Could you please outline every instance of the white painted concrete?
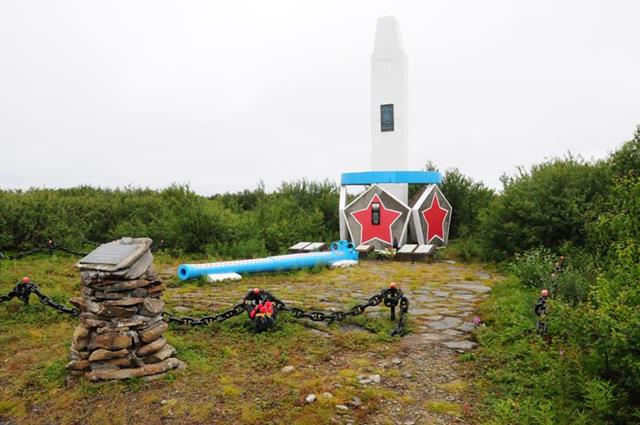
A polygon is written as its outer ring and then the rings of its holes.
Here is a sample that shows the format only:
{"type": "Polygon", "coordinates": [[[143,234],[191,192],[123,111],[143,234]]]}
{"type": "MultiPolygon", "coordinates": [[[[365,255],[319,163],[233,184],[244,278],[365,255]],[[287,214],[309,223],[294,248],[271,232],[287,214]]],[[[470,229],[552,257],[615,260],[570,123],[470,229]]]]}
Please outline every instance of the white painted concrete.
{"type": "MultiPolygon", "coordinates": [[[[408,136],[407,132],[408,78],[407,56],[404,50],[398,20],[394,17],[378,18],[374,50],[371,60],[371,136],[372,140],[371,149],[371,162],[372,170],[406,170],[408,166],[408,136]],[[394,122],[393,131],[381,131],[381,105],[393,104],[394,122]]],[[[403,202],[408,204],[408,184],[386,184],[381,186],[403,202]]]]}

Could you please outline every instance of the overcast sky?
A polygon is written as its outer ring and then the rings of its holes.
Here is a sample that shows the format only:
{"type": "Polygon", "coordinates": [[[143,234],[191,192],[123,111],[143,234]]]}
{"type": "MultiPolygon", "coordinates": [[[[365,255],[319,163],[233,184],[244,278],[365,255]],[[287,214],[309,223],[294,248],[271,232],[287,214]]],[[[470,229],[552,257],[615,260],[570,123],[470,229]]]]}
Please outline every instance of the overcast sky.
{"type": "Polygon", "coordinates": [[[261,178],[271,190],[283,181],[304,178],[337,180],[341,172],[370,169],[370,63],[377,17],[392,15],[398,17],[409,62],[409,127],[410,167],[419,170],[428,159],[443,169],[453,167],[497,189],[500,174],[570,151],[588,158],[600,158],[631,137],[640,120],[640,0],[569,1],[559,0],[512,1],[327,1],[55,1],[1,0],[0,5],[0,188],[66,187],[84,184],[107,187],[130,185],[160,188],[173,182],[186,183],[202,195],[253,188],[261,178]]]}

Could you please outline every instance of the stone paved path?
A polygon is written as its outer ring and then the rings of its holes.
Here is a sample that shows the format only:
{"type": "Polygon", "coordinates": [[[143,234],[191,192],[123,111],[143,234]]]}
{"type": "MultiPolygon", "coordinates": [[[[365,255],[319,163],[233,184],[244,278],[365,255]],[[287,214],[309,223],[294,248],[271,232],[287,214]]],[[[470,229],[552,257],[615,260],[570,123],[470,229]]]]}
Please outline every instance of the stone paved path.
{"type": "MultiPolygon", "coordinates": [[[[410,319],[411,333],[388,347],[389,354],[367,353],[369,366],[364,368],[371,373],[380,373],[382,380],[376,387],[390,390],[401,395],[400,401],[396,398],[383,401],[376,414],[368,416],[365,421],[344,413],[334,418],[334,423],[400,424],[411,425],[472,423],[473,396],[469,384],[473,371],[467,370],[466,364],[457,361],[459,355],[474,348],[473,332],[478,303],[487,297],[492,285],[502,277],[488,272],[478,265],[458,264],[449,262],[423,263],[408,263],[367,261],[352,269],[323,271],[319,273],[295,273],[272,275],[248,276],[237,282],[219,283],[181,290],[180,284],[172,283],[176,289],[169,291],[169,309],[177,312],[195,309],[219,311],[237,302],[249,288],[260,287],[268,290],[291,306],[324,310],[344,310],[357,301],[364,301],[394,280],[410,300],[410,319]]],[[[321,324],[309,323],[311,331],[324,338],[332,338],[335,332],[367,332],[357,325],[345,323],[338,327],[327,328],[321,324]]],[[[366,311],[369,316],[387,316],[388,308],[377,307],[366,311]]],[[[340,368],[349,363],[349,359],[335,358],[335,370],[327,373],[339,373],[340,368]]],[[[165,276],[174,270],[161,270],[165,276]]],[[[333,363],[323,367],[334,367],[333,363]]]]}

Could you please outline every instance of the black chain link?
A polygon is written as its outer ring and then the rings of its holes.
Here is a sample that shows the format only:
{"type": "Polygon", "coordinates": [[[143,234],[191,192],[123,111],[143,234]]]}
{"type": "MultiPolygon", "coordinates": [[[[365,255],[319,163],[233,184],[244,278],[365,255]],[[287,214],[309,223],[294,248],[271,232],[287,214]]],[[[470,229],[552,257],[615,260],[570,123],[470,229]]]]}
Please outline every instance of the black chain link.
{"type": "Polygon", "coordinates": [[[398,323],[397,327],[392,331],[391,335],[393,336],[397,335],[402,336],[406,334],[406,330],[405,328],[408,315],[409,307],[409,300],[404,295],[400,299],[400,311],[398,323]]]}
{"type": "Polygon", "coordinates": [[[0,303],[13,299],[16,295],[13,291],[12,291],[8,293],[8,294],[0,296],[0,303]]]}
{"type": "Polygon", "coordinates": [[[73,316],[79,316],[79,310],[73,307],[69,308],[62,304],[56,302],[50,297],[41,292],[40,288],[35,282],[27,281],[19,282],[15,285],[14,289],[7,294],[0,297],[0,303],[10,300],[13,298],[18,297],[26,306],[29,302],[29,298],[32,293],[36,295],[41,303],[56,310],[61,313],[67,314],[73,316]]]}
{"type": "Polygon", "coordinates": [[[87,253],[78,252],[57,244],[53,240],[49,240],[45,245],[40,247],[36,247],[26,251],[12,255],[6,255],[0,251],[0,260],[4,259],[9,260],[15,260],[20,259],[43,252],[48,252],[50,256],[55,251],[60,251],[76,256],[86,256],[87,253]]]}
{"type": "Polygon", "coordinates": [[[233,308],[218,314],[199,318],[189,317],[177,317],[170,313],[166,312],[163,313],[166,322],[190,325],[194,326],[205,325],[216,322],[222,322],[231,318],[239,315],[247,311],[246,309],[246,305],[243,301],[242,303],[236,304],[233,308]]]}
{"type": "Polygon", "coordinates": [[[391,308],[391,320],[395,320],[395,308],[400,304],[400,313],[397,327],[392,331],[391,336],[404,335],[409,306],[409,302],[400,289],[390,287],[373,296],[365,303],[356,305],[346,311],[306,311],[300,308],[287,306],[284,302],[267,291],[256,289],[249,291],[242,302],[230,309],[217,315],[199,318],[187,317],[176,317],[169,313],[165,313],[166,322],[198,326],[216,322],[221,322],[245,312],[250,313],[258,304],[270,301],[275,305],[274,317],[277,311],[289,312],[295,319],[307,319],[317,322],[327,322],[340,321],[348,317],[363,314],[367,308],[376,306],[384,302],[384,305],[391,308]]]}
{"type": "MultiPolygon", "coordinates": [[[[295,307],[290,307],[269,292],[256,289],[249,291],[241,303],[236,304],[233,308],[214,315],[197,318],[187,316],[183,317],[177,317],[168,312],[163,312],[164,320],[169,323],[175,323],[194,326],[207,325],[213,323],[219,323],[244,313],[250,314],[255,307],[268,301],[273,303],[275,308],[273,312],[273,320],[278,311],[284,311],[290,313],[295,319],[308,319],[318,322],[327,322],[340,321],[346,318],[363,314],[367,308],[373,307],[382,303],[391,309],[391,320],[395,320],[395,309],[399,304],[400,310],[398,324],[391,334],[392,336],[405,334],[405,328],[408,314],[409,302],[400,289],[391,287],[369,298],[366,303],[356,305],[346,311],[333,311],[329,312],[319,311],[308,311],[295,307]]],[[[8,301],[18,296],[27,305],[31,293],[35,294],[41,303],[62,313],[74,316],[79,316],[79,310],[73,307],[70,308],[56,302],[50,297],[42,293],[35,282],[27,281],[17,283],[13,290],[5,295],[0,296],[0,303],[8,301]]]]}
{"type": "MultiPolygon", "coordinates": [[[[49,240],[44,246],[36,247],[26,251],[11,255],[7,255],[0,251],[0,261],[4,259],[9,260],[15,260],[20,259],[43,252],[48,252],[51,256],[55,250],[67,253],[71,255],[84,257],[89,254],[87,253],[76,251],[57,244],[53,240],[49,240]]],[[[150,249],[153,251],[161,251],[167,248],[164,240],[162,239],[157,243],[153,244],[150,249]]],[[[102,243],[91,241],[85,239],[86,244],[97,246],[101,245],[102,243]]]]}

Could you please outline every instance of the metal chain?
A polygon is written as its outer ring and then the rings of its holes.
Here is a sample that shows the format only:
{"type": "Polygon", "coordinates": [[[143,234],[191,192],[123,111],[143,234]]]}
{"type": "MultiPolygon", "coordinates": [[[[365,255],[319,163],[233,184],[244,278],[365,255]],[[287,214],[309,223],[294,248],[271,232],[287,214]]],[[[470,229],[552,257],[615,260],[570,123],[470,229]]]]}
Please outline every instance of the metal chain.
{"type": "Polygon", "coordinates": [[[38,253],[47,251],[50,255],[56,250],[61,251],[67,253],[71,255],[80,256],[85,256],[88,254],[79,252],[57,245],[53,242],[49,242],[46,246],[42,247],[37,247],[30,250],[19,253],[12,255],[6,255],[0,252],[0,260],[4,259],[9,260],[15,260],[24,258],[38,253]]]}
{"type": "Polygon", "coordinates": [[[392,331],[391,336],[397,335],[402,336],[406,334],[405,328],[408,315],[409,305],[409,301],[404,295],[400,299],[400,311],[398,323],[397,327],[392,331]]]}
{"type": "Polygon", "coordinates": [[[16,295],[14,291],[12,291],[8,293],[8,294],[0,296],[0,303],[13,299],[16,295]]]}
{"type": "Polygon", "coordinates": [[[367,308],[379,305],[384,300],[382,294],[376,294],[370,298],[366,303],[357,305],[346,311],[334,311],[330,312],[316,311],[307,312],[299,308],[286,306],[283,302],[278,300],[276,303],[279,309],[291,313],[294,318],[305,318],[317,322],[326,321],[330,322],[343,320],[345,317],[359,315],[364,313],[367,308]]]}
{"type": "Polygon", "coordinates": [[[80,312],[77,308],[73,307],[70,308],[65,306],[62,304],[56,303],[53,299],[46,295],[41,292],[36,285],[32,290],[38,298],[41,303],[56,310],[61,313],[67,314],[73,316],[78,316],[80,312]]]}
{"type": "Polygon", "coordinates": [[[15,285],[14,289],[7,294],[0,297],[0,302],[8,301],[15,297],[17,297],[21,299],[26,306],[29,302],[29,298],[32,293],[36,295],[41,303],[56,310],[61,313],[67,314],[73,316],[79,316],[79,310],[73,307],[70,308],[56,302],[50,297],[42,293],[35,282],[27,281],[25,282],[19,282],[15,285]]]}
{"type": "MultiPolygon", "coordinates": [[[[88,253],[80,252],[56,244],[53,240],[49,240],[45,246],[32,248],[32,249],[12,255],[7,255],[0,251],[0,261],[4,259],[9,260],[15,260],[24,258],[38,253],[47,251],[51,255],[56,250],[61,251],[76,256],[80,256],[82,257],[88,255],[88,253]]],[[[153,251],[161,251],[167,248],[163,239],[156,243],[153,244],[150,249],[153,251]]],[[[85,239],[86,244],[98,246],[102,244],[85,239]]]]}
{"type": "Polygon", "coordinates": [[[196,326],[205,325],[216,322],[221,322],[241,314],[247,311],[245,302],[236,304],[233,308],[218,314],[199,318],[189,317],[177,317],[170,313],[166,312],[163,313],[166,322],[184,324],[196,326]]]}
{"type": "MultiPolygon", "coordinates": [[[[281,300],[266,291],[255,289],[249,292],[242,301],[230,309],[214,315],[197,318],[191,317],[177,317],[168,312],[163,312],[164,320],[169,323],[175,323],[194,326],[205,325],[222,322],[236,316],[246,313],[250,313],[256,305],[268,301],[275,303],[276,311],[285,311],[291,314],[296,319],[308,319],[318,322],[326,321],[330,323],[334,321],[340,321],[347,317],[363,314],[367,308],[376,306],[384,302],[384,305],[391,308],[391,320],[395,320],[395,306],[400,305],[399,321],[397,326],[390,335],[404,335],[409,306],[409,302],[400,289],[392,288],[381,290],[381,294],[372,295],[366,303],[356,305],[348,310],[327,312],[321,311],[308,311],[295,307],[289,307],[281,300]]],[[[30,293],[34,293],[41,303],[62,313],[74,316],[79,316],[79,309],[72,307],[70,308],[56,302],[50,297],[42,293],[36,283],[28,281],[17,283],[13,290],[7,294],[0,296],[0,303],[10,300],[15,297],[19,297],[24,303],[28,305],[30,293]]]]}
{"type": "Polygon", "coordinates": [[[325,321],[330,323],[334,321],[340,321],[349,316],[356,316],[364,313],[366,309],[381,304],[384,300],[384,305],[391,308],[391,320],[395,320],[395,308],[399,303],[400,311],[398,324],[391,334],[392,336],[405,334],[405,329],[409,307],[409,302],[400,289],[393,287],[382,290],[381,293],[370,297],[366,303],[357,305],[346,311],[334,311],[330,312],[316,311],[307,312],[299,308],[293,307],[289,307],[283,302],[269,294],[270,300],[275,302],[279,310],[289,312],[295,318],[303,318],[318,322],[325,321]]]}

